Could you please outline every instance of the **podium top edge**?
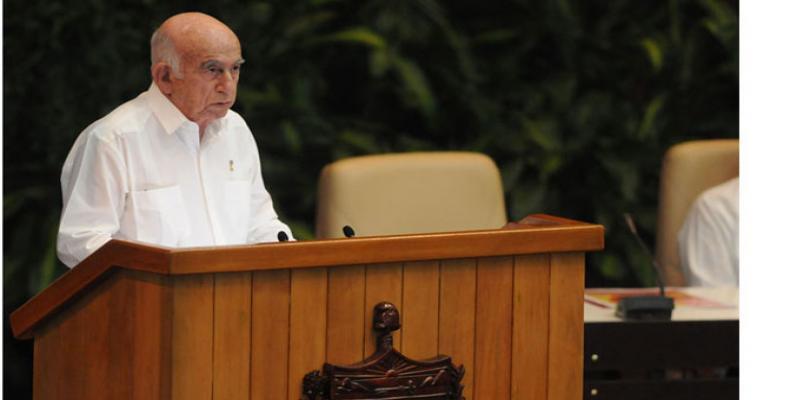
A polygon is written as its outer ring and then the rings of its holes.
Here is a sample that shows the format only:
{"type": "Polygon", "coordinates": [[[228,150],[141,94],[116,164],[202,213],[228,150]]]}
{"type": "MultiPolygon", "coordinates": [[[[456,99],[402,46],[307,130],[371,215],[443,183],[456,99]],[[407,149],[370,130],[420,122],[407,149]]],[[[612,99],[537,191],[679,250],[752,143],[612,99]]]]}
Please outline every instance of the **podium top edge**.
{"type": "Polygon", "coordinates": [[[71,300],[116,268],[165,275],[176,275],[218,273],[374,264],[545,253],[598,251],[604,248],[604,226],[537,213],[499,229],[453,232],[361,237],[214,247],[168,248],[120,240],[112,240],[12,313],[10,319],[14,336],[18,338],[30,338],[36,325],[55,313],[71,300]]]}

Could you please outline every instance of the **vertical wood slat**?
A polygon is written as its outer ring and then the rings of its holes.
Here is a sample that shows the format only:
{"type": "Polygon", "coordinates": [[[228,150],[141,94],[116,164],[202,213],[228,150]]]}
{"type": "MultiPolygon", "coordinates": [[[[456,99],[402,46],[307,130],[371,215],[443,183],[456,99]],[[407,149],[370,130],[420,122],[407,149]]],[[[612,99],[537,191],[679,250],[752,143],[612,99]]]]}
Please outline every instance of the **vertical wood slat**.
{"type": "MultiPolygon", "coordinates": [[[[51,325],[40,330],[37,334],[34,344],[33,357],[34,361],[33,366],[33,399],[40,400],[47,400],[56,398],[54,394],[58,392],[58,387],[59,381],[56,372],[61,371],[61,362],[60,358],[54,357],[53,354],[60,354],[60,357],[66,357],[67,348],[62,349],[58,349],[57,344],[59,342],[56,330],[58,328],[51,325]]],[[[63,326],[67,323],[63,321],[63,326]]]]}
{"type": "Polygon", "coordinates": [[[284,270],[260,271],[253,273],[252,291],[252,318],[250,384],[250,398],[258,400],[279,400],[287,398],[288,372],[288,348],[289,338],[291,275],[290,270],[284,270]]]}
{"type": "MultiPolygon", "coordinates": [[[[133,343],[129,365],[133,366],[132,381],[130,387],[132,399],[143,399],[168,398],[171,392],[170,370],[171,372],[172,320],[170,316],[172,308],[172,289],[171,280],[166,277],[134,271],[129,273],[133,302],[133,313],[125,323],[131,322],[131,339],[133,343]]],[[[125,353],[129,354],[128,348],[125,353]]]]}
{"type": "Polygon", "coordinates": [[[439,353],[451,356],[453,363],[457,366],[462,364],[465,368],[466,374],[462,381],[464,386],[464,395],[467,400],[474,400],[475,370],[475,315],[476,293],[476,259],[461,259],[440,261],[439,339],[439,353]]]}
{"type": "MultiPolygon", "coordinates": [[[[110,281],[90,303],[80,310],[78,319],[83,320],[74,328],[83,332],[81,336],[81,348],[74,356],[77,360],[84,358],[93,361],[92,365],[84,370],[84,386],[81,390],[86,398],[105,398],[131,395],[122,386],[131,385],[130,376],[134,372],[119,366],[123,365],[129,368],[131,359],[128,349],[133,348],[134,343],[131,335],[132,329],[130,325],[143,321],[133,321],[133,303],[135,294],[131,287],[127,274],[122,270],[113,275],[110,281]],[[96,325],[90,326],[91,317],[105,320],[96,325]],[[113,387],[98,384],[103,381],[113,381],[118,383],[113,387]],[[110,363],[111,358],[119,360],[118,364],[110,363]],[[104,349],[109,352],[105,355],[101,354],[104,349]],[[89,331],[85,332],[86,326],[89,331]]],[[[72,369],[75,360],[70,360],[72,369]]]]}
{"type": "Polygon", "coordinates": [[[478,260],[477,277],[477,310],[475,342],[475,399],[510,399],[511,375],[512,317],[513,278],[513,257],[502,257],[482,258],[478,260]]]}
{"type": "Polygon", "coordinates": [[[439,261],[418,262],[406,263],[403,270],[403,295],[401,313],[401,352],[411,358],[419,360],[436,356],[438,352],[439,274],[439,261]]]}
{"type": "MultiPolygon", "coordinates": [[[[137,298],[128,271],[117,271],[111,286],[95,304],[100,304],[105,298],[107,302],[106,315],[99,316],[107,319],[100,326],[94,328],[87,345],[96,347],[90,351],[94,356],[87,358],[100,362],[85,370],[87,381],[86,398],[103,397],[109,398],[131,397],[131,387],[133,383],[130,379],[134,374],[135,366],[132,362],[132,353],[143,349],[135,349],[134,325],[140,322],[134,320],[135,315],[134,311],[137,298]],[[103,388],[97,387],[92,387],[103,380],[117,383],[113,385],[108,385],[103,388]],[[106,348],[108,352],[107,356],[102,356],[95,348],[106,348]],[[107,335],[100,335],[102,331],[111,334],[107,335]],[[110,365],[109,360],[114,360],[114,365],[110,365]],[[123,386],[128,386],[130,390],[124,390],[123,386]],[[127,368],[116,368],[122,365],[127,368]]],[[[149,332],[149,335],[155,335],[159,332],[149,332]]],[[[83,358],[85,353],[77,355],[83,358]]],[[[156,310],[152,310],[152,314],[156,314],[156,310]]],[[[85,311],[91,308],[86,306],[85,311]]],[[[145,328],[154,328],[152,325],[145,328]]],[[[152,368],[157,367],[152,364],[152,368]]]]}
{"type": "Polygon", "coordinates": [[[553,400],[582,398],[583,344],[583,300],[584,278],[584,253],[556,253],[551,255],[549,344],[548,385],[548,399],[553,400]]]}
{"type": "MultiPolygon", "coordinates": [[[[402,264],[389,264],[371,265],[366,268],[365,291],[365,315],[364,320],[367,324],[365,330],[365,357],[369,356],[375,352],[376,340],[374,332],[372,329],[373,307],[378,303],[382,301],[388,301],[392,303],[400,310],[402,307],[402,299],[403,269],[402,264]]],[[[393,345],[396,349],[400,349],[400,330],[393,333],[393,345]]]]}
{"type": "Polygon", "coordinates": [[[203,274],[178,277],[173,278],[172,323],[172,372],[171,376],[173,400],[201,399],[206,400],[212,397],[213,364],[214,286],[214,274],[203,274]]]}
{"type": "Polygon", "coordinates": [[[288,395],[285,399],[299,399],[301,394],[301,382],[305,374],[313,370],[320,370],[326,358],[327,300],[327,268],[313,268],[311,269],[293,270],[291,274],[291,296],[289,356],[288,377],[288,395]]]}
{"type": "Polygon", "coordinates": [[[214,276],[214,400],[247,399],[250,394],[250,311],[252,299],[252,275],[248,272],[221,273],[214,276]]]}
{"type": "Polygon", "coordinates": [[[547,395],[547,387],[546,383],[548,358],[550,259],[549,254],[516,256],[514,261],[513,328],[512,371],[511,380],[512,384],[511,399],[545,399],[547,395]]]}
{"type": "Polygon", "coordinates": [[[365,266],[347,266],[345,267],[336,267],[329,270],[328,277],[327,362],[335,364],[351,364],[361,361],[364,356],[364,345],[365,331],[370,326],[370,322],[365,320],[365,266]]]}
{"type": "Polygon", "coordinates": [[[236,273],[224,273],[215,275],[214,321],[213,400],[238,399],[245,399],[249,397],[249,393],[251,310],[251,290],[252,278],[250,272],[238,272],[236,273]]]}

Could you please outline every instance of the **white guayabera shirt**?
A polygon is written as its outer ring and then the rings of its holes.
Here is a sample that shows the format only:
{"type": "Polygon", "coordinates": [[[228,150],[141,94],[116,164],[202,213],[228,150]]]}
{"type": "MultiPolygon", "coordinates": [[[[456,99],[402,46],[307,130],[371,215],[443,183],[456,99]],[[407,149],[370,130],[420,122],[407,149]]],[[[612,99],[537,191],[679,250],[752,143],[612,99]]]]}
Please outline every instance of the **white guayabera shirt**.
{"type": "Polygon", "coordinates": [[[283,231],[292,237],[290,229],[278,219],[270,195],[264,187],[256,143],[244,120],[232,110],[206,128],[202,142],[199,138],[198,125],[188,119],[152,84],[149,90],[121,106],[88,127],[79,135],[64,164],[61,179],[64,205],[58,235],[58,257],[71,268],[113,238],[131,240],[172,247],[224,245],[276,241],[278,232],[283,231]]]}
{"type": "Polygon", "coordinates": [[[716,287],[721,286],[739,287],[739,178],[735,178],[707,190],[700,195],[692,206],[680,231],[678,245],[681,266],[686,277],[688,285],[716,287]]]}

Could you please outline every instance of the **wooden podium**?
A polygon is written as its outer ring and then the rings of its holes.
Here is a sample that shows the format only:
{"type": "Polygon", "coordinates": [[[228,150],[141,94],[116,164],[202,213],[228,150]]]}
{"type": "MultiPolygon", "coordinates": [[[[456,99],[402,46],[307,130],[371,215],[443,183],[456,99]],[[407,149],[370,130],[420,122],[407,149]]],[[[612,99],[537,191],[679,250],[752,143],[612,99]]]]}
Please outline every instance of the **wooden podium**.
{"type": "Polygon", "coordinates": [[[416,360],[444,353],[466,368],[464,396],[468,399],[582,399],[584,252],[603,249],[603,227],[544,215],[533,215],[514,227],[499,230],[309,241],[225,247],[169,249],[113,240],[10,315],[13,331],[18,338],[34,338],[34,399],[299,399],[303,375],[327,362],[349,365],[373,353],[375,345],[370,323],[373,305],[386,299],[400,308],[403,329],[394,335],[394,347],[416,360]]]}

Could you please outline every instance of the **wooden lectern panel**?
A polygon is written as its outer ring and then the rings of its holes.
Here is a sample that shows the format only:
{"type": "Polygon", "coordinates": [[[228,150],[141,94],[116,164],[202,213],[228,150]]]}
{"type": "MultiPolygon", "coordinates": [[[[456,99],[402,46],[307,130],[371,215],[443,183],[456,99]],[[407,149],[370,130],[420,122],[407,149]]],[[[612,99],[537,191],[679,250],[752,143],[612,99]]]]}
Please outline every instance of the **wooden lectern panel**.
{"type": "Polygon", "coordinates": [[[474,399],[492,399],[509,398],[511,386],[511,371],[512,321],[513,267],[513,257],[496,257],[478,259],[475,331],[475,372],[474,399]]]}
{"type": "Polygon", "coordinates": [[[288,369],[287,365],[288,355],[290,312],[291,272],[287,270],[275,270],[273,271],[261,271],[253,273],[251,351],[250,349],[251,364],[250,368],[251,394],[249,398],[259,400],[281,400],[287,395],[288,375],[288,369]]]}
{"type": "Polygon", "coordinates": [[[544,216],[531,217],[523,229],[289,243],[221,249],[159,249],[113,241],[11,316],[15,336],[34,335],[34,396],[35,400],[64,399],[244,399],[295,400],[300,397],[302,379],[307,372],[321,368],[323,363],[348,364],[356,362],[375,352],[374,335],[369,325],[374,304],[388,300],[400,309],[404,329],[393,336],[393,346],[411,358],[427,358],[443,353],[465,367],[464,394],[468,400],[507,399],[537,399],[560,400],[581,398],[582,377],[584,253],[602,247],[602,227],[544,216]]]}
{"type": "Polygon", "coordinates": [[[327,361],[336,364],[350,364],[364,358],[364,341],[366,325],[364,320],[365,312],[365,266],[344,266],[342,267],[334,268],[329,271],[328,293],[328,304],[327,353],[327,361]]]}
{"type": "Polygon", "coordinates": [[[368,304],[395,297],[401,304],[405,330],[399,348],[411,349],[423,359],[444,352],[468,369],[464,382],[467,399],[505,398],[522,399],[542,398],[561,399],[580,393],[580,386],[568,385],[580,371],[568,370],[565,363],[581,363],[580,333],[581,297],[570,293],[582,284],[583,255],[564,254],[449,260],[432,262],[382,264],[336,268],[327,277],[327,269],[280,270],[230,274],[205,274],[163,277],[132,271],[117,271],[37,333],[36,358],[47,357],[47,368],[35,369],[35,399],[133,398],[212,399],[298,399],[302,375],[328,361],[349,363],[361,359],[372,332],[363,325],[368,304]],[[92,364],[82,364],[85,359],[94,360],[92,364]]]}
{"type": "MultiPolygon", "coordinates": [[[[292,271],[290,332],[288,370],[288,392],[287,399],[298,399],[301,392],[301,376],[307,371],[314,369],[316,365],[321,365],[326,359],[326,338],[327,322],[326,318],[327,304],[327,268],[316,268],[292,271]]],[[[267,377],[255,377],[260,380],[267,377]]]]}
{"type": "Polygon", "coordinates": [[[439,354],[451,355],[455,365],[464,365],[466,372],[463,382],[465,387],[464,392],[469,400],[474,397],[475,371],[475,354],[474,350],[475,328],[476,287],[477,259],[461,259],[459,260],[442,260],[441,265],[440,277],[439,324],[439,354]]]}
{"type": "Polygon", "coordinates": [[[550,255],[540,255],[516,256],[514,260],[514,272],[512,370],[511,399],[539,399],[547,397],[547,376],[549,327],[550,277],[551,259],[550,255]]]}
{"type": "Polygon", "coordinates": [[[119,271],[112,274],[83,296],[75,300],[71,307],[59,315],[38,333],[34,351],[34,399],[138,399],[167,398],[169,390],[170,350],[170,317],[163,314],[170,306],[169,287],[161,277],[134,271],[119,271]]]}
{"type": "Polygon", "coordinates": [[[548,399],[577,399],[582,397],[583,361],[583,323],[584,255],[580,253],[551,254],[551,269],[549,323],[549,337],[548,392],[548,399]]]}
{"type": "Polygon", "coordinates": [[[215,275],[213,363],[213,400],[230,400],[247,398],[249,394],[250,378],[249,374],[250,366],[251,343],[250,339],[252,314],[251,305],[251,294],[252,278],[251,273],[245,272],[215,275]]]}
{"type": "Polygon", "coordinates": [[[213,365],[214,289],[214,273],[181,277],[175,280],[170,278],[173,296],[172,309],[172,398],[179,399],[211,400],[212,396],[213,365]]]}
{"type": "Polygon", "coordinates": [[[434,357],[438,352],[439,294],[440,277],[438,261],[425,261],[421,262],[405,263],[403,271],[403,309],[409,311],[401,313],[402,326],[401,330],[401,342],[400,351],[412,358],[423,359],[434,357]]]}

